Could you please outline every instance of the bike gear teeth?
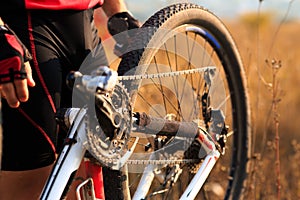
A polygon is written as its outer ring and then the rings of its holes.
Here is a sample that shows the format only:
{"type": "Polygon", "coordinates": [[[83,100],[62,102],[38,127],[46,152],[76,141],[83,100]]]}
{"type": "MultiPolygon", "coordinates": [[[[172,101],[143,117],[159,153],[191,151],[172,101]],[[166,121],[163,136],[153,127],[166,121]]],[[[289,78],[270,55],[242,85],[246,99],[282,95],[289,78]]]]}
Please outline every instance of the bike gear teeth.
{"type": "Polygon", "coordinates": [[[132,111],[130,98],[126,88],[119,81],[115,87],[111,95],[112,103],[115,109],[119,114],[118,120],[120,120],[120,125],[117,132],[112,140],[107,137],[102,130],[95,115],[91,116],[88,114],[85,121],[87,129],[87,146],[86,144],[87,149],[96,159],[99,162],[103,165],[109,167],[119,166],[118,162],[128,150],[127,144],[129,139],[129,135],[131,131],[132,117],[132,111]]]}

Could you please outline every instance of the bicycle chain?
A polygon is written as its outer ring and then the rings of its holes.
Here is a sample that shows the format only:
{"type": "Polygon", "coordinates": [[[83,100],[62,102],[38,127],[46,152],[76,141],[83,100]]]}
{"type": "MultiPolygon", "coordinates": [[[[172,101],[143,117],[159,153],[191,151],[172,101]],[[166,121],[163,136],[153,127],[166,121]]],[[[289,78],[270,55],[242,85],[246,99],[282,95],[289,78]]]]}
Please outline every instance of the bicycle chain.
{"type": "MultiPolygon", "coordinates": [[[[119,76],[118,79],[120,81],[151,79],[158,78],[162,78],[175,76],[186,75],[197,73],[201,73],[213,70],[215,70],[215,67],[206,67],[204,68],[200,68],[184,70],[171,72],[166,72],[154,74],[135,75],[131,75],[119,76]]],[[[128,159],[125,164],[136,165],[146,165],[150,164],[155,165],[188,164],[199,163],[199,159],[192,159],[160,160],[132,160],[128,159]]],[[[91,150],[93,151],[93,155],[96,159],[100,163],[110,167],[114,165],[119,162],[121,155],[117,155],[109,157],[105,156],[95,148],[95,144],[93,147],[89,145],[91,150]]],[[[94,141],[98,139],[102,140],[101,139],[94,135],[89,134],[88,137],[89,142],[91,145],[91,140],[93,144],[98,143],[99,145],[99,142],[94,141]]],[[[121,88],[122,92],[126,93],[126,96],[130,97],[129,96],[128,92],[122,83],[119,82],[118,85],[119,85],[119,89],[121,88]]],[[[125,143],[127,144],[128,140],[128,137],[125,143]]],[[[120,93],[121,91],[117,91],[115,92],[120,93]]],[[[87,130],[88,133],[91,130],[87,130]]]]}
{"type": "Polygon", "coordinates": [[[200,68],[184,70],[171,72],[164,72],[153,74],[134,75],[128,75],[120,76],[119,75],[118,80],[122,81],[137,80],[147,79],[162,78],[169,77],[173,76],[186,75],[197,73],[202,73],[208,70],[214,70],[217,68],[213,67],[203,67],[205,68],[200,68]]]}
{"type": "Polygon", "coordinates": [[[156,165],[164,165],[168,164],[166,165],[175,164],[173,165],[178,164],[183,164],[194,163],[199,162],[199,159],[183,159],[179,160],[129,160],[126,162],[127,164],[136,165],[145,165],[149,164],[156,165]]]}

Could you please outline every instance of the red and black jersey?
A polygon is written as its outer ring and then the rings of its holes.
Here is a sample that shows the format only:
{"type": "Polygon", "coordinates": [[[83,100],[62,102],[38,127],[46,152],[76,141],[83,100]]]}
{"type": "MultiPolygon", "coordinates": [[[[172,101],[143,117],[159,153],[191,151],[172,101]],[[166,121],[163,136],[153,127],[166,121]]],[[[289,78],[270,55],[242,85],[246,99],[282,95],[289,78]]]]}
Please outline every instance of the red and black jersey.
{"type": "Polygon", "coordinates": [[[34,9],[47,10],[83,10],[91,8],[100,6],[102,5],[104,0],[10,0],[0,4],[0,14],[3,13],[8,13],[17,11],[32,10],[30,9],[36,10],[34,9]]]}
{"type": "MultiPolygon", "coordinates": [[[[103,0],[23,0],[21,1],[24,1],[25,7],[27,9],[43,9],[58,10],[67,9],[78,10],[82,10],[90,8],[97,6],[100,6],[103,2],[103,0]]],[[[20,1],[20,0],[16,0],[16,1],[20,1]]]]}

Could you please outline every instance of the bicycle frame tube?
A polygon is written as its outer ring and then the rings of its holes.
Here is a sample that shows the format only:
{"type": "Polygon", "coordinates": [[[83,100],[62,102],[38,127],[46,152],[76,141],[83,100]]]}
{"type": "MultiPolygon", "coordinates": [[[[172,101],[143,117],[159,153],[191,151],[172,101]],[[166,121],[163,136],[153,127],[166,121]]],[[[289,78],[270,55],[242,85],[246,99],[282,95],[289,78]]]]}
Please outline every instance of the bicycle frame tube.
{"type": "MultiPolygon", "coordinates": [[[[92,196],[92,199],[95,200],[105,200],[104,187],[103,177],[102,168],[99,164],[95,163],[89,159],[85,157],[84,162],[86,170],[86,174],[92,182],[92,185],[90,189],[88,190],[87,195],[92,196]]],[[[77,191],[77,199],[80,200],[79,194],[77,191]]],[[[79,189],[79,188],[80,187],[76,188],[79,189]]]]}
{"type": "Polygon", "coordinates": [[[80,165],[86,151],[84,147],[86,140],[84,117],[86,113],[86,109],[81,109],[77,114],[73,124],[69,132],[67,141],[71,141],[65,143],[62,151],[59,156],[45,185],[42,193],[40,197],[41,200],[55,200],[62,199],[68,190],[69,187],[76,172],[80,165]]]}
{"type": "MultiPolygon", "coordinates": [[[[150,188],[155,175],[154,176],[154,171],[157,167],[154,165],[150,164],[148,165],[147,165],[144,171],[136,191],[133,196],[132,200],[136,200],[145,199],[146,196],[150,188]]],[[[150,157],[150,161],[151,159],[153,157],[150,157]]]]}
{"type": "Polygon", "coordinates": [[[208,154],[204,160],[200,168],[195,175],[183,194],[180,199],[181,200],[191,200],[195,199],[196,196],[202,187],[204,183],[209,175],[215,164],[220,156],[220,152],[219,151],[215,149],[208,154]]]}
{"type": "Polygon", "coordinates": [[[202,187],[210,173],[220,156],[221,155],[219,151],[216,147],[215,143],[209,134],[200,130],[199,133],[198,138],[200,141],[201,145],[205,150],[207,153],[207,155],[202,163],[200,168],[197,172],[181,197],[180,200],[193,200],[196,196],[202,187]]]}

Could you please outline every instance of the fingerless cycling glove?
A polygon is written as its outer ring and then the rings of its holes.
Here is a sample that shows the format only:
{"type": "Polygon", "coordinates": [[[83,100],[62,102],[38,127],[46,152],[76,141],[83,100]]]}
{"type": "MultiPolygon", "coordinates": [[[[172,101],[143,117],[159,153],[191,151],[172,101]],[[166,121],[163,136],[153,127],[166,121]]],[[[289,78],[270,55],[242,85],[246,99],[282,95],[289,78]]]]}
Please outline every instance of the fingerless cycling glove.
{"type": "Polygon", "coordinates": [[[140,24],[141,23],[127,12],[120,12],[122,13],[117,13],[109,18],[108,21],[108,29],[109,33],[113,36],[116,42],[115,48],[114,50],[116,55],[120,57],[124,54],[128,46],[130,40],[134,35],[135,31],[127,31],[132,29],[139,28],[140,24]]]}
{"type": "Polygon", "coordinates": [[[0,28],[0,83],[3,83],[12,82],[16,79],[24,79],[28,76],[26,74],[24,62],[28,61],[32,59],[32,57],[28,50],[24,45],[19,39],[14,32],[10,29],[8,25],[1,25],[0,28]]]}

